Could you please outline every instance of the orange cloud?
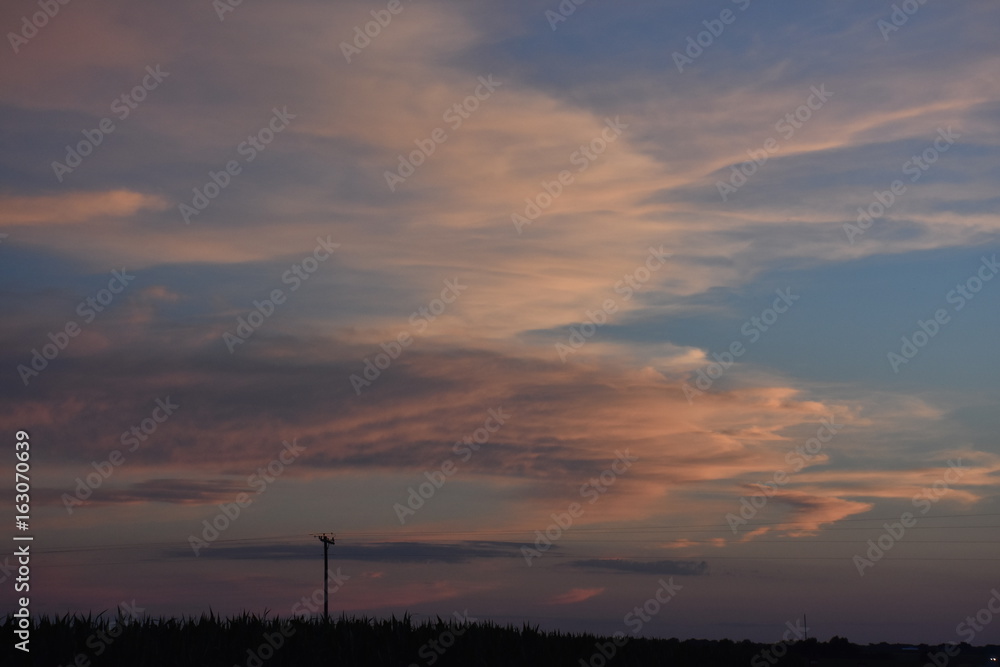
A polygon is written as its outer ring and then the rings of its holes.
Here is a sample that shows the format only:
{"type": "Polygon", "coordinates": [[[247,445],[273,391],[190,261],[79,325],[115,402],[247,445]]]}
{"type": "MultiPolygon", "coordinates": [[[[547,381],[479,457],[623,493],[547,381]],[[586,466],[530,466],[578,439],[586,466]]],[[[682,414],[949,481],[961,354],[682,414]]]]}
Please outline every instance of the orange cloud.
{"type": "MultiPolygon", "coordinates": [[[[167,207],[165,200],[160,197],[127,190],[114,190],[103,192],[76,192],[58,195],[34,196],[16,196],[0,197],[0,225],[19,226],[64,225],[83,223],[102,225],[111,220],[125,218],[144,210],[161,210],[167,207]]],[[[91,227],[90,232],[96,231],[91,227]]]]}
{"type": "Polygon", "coordinates": [[[547,603],[553,605],[562,605],[575,604],[595,597],[606,591],[604,586],[599,588],[574,588],[564,593],[555,596],[547,603]]]}

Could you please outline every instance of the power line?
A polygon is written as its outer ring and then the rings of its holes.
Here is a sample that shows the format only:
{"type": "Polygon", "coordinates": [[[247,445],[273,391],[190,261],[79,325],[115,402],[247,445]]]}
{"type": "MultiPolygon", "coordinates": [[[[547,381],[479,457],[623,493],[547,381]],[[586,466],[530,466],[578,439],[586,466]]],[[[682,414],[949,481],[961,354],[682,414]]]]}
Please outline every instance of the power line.
{"type": "MultiPolygon", "coordinates": [[[[545,557],[550,560],[563,559],[613,561],[617,560],[632,561],[704,561],[708,562],[720,560],[755,561],[791,560],[796,561],[842,561],[850,559],[850,555],[838,556],[758,556],[754,555],[738,556],[704,555],[690,555],[669,557],[664,555],[619,555],[596,558],[592,556],[583,559],[579,554],[559,553],[548,552],[545,557]]],[[[908,561],[921,562],[951,562],[958,561],[981,562],[993,562],[1000,561],[1000,557],[915,557],[894,557],[892,562],[904,562],[908,561]]],[[[102,562],[102,565],[129,565],[158,562],[177,562],[172,558],[157,558],[134,561],[102,562]]],[[[50,567],[62,569],[69,567],[93,567],[92,563],[42,564],[37,564],[40,569],[50,567]]],[[[519,558],[519,554],[510,554],[512,558],[519,558]]],[[[396,564],[408,564],[405,560],[396,564]]]]}
{"type": "MultiPolygon", "coordinates": [[[[409,538],[424,538],[434,536],[531,536],[544,525],[527,528],[491,529],[404,531],[361,531],[349,533],[350,537],[363,539],[381,537],[390,538],[387,543],[409,541],[409,538]]],[[[729,531],[729,524],[649,525],[630,527],[575,527],[568,529],[570,536],[581,534],[603,534],[654,533],[659,534],[675,532],[694,533],[729,531]]],[[[52,554],[139,548],[176,547],[180,541],[159,541],[153,542],[59,547],[38,549],[39,553],[52,554]]],[[[301,533],[284,535],[223,539],[216,540],[213,544],[235,544],[259,542],[299,541],[305,539],[301,533]]],[[[1000,527],[996,525],[961,525],[931,526],[911,526],[907,530],[955,530],[993,528],[1000,527]]],[[[797,521],[753,522],[747,528],[784,527],[815,523],[815,521],[803,520],[797,521]]],[[[1000,516],[1000,513],[938,515],[931,517],[921,517],[922,521],[937,519],[972,518],[1000,516]]],[[[833,532],[870,530],[876,526],[833,526],[817,528],[815,532],[833,532]]],[[[894,517],[841,519],[835,523],[880,522],[898,520],[898,515],[894,517]]],[[[785,540],[800,543],[850,541],[846,540],[814,540],[807,536],[785,540]]],[[[948,539],[938,541],[927,540],[920,543],[993,543],[990,541],[963,541],[948,539]]],[[[778,542],[780,540],[756,540],[738,544],[756,544],[778,542]]],[[[647,541],[656,542],[662,540],[653,539],[649,540],[624,540],[630,542],[647,541]]],[[[711,543],[705,540],[695,543],[711,543]]],[[[584,540],[571,540],[579,543],[584,540]]]]}

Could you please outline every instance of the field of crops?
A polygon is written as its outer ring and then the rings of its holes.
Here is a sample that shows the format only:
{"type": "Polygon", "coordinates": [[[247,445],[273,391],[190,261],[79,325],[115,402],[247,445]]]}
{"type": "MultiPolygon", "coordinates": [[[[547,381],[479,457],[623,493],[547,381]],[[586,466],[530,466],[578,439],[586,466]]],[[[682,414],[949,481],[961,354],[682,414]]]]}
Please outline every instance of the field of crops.
{"type": "MultiPolygon", "coordinates": [[[[227,619],[210,614],[199,618],[135,620],[102,616],[46,618],[36,622],[31,632],[30,655],[14,649],[12,617],[4,619],[4,665],[32,665],[40,667],[158,666],[171,667],[267,667],[327,665],[397,667],[504,666],[587,667],[689,666],[706,667],[792,665],[923,665],[936,646],[911,649],[886,645],[861,647],[836,638],[828,643],[811,640],[789,644],[768,645],[749,642],[615,638],[543,632],[530,626],[504,627],[491,623],[456,624],[443,619],[416,624],[407,617],[399,619],[338,618],[327,623],[317,620],[268,618],[250,615],[227,619]]],[[[996,655],[996,647],[981,648],[965,647],[958,656],[950,657],[949,667],[989,665],[987,655],[996,655]]]]}

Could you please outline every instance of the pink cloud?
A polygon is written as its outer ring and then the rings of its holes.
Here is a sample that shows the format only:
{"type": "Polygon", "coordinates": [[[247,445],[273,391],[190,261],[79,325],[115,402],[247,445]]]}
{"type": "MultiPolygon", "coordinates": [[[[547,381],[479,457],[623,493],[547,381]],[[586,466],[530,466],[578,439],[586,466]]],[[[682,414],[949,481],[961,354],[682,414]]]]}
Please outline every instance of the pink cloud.
{"type": "Polygon", "coordinates": [[[574,588],[564,593],[555,596],[547,603],[553,605],[562,605],[575,604],[595,597],[606,591],[604,586],[599,588],[574,588]]]}

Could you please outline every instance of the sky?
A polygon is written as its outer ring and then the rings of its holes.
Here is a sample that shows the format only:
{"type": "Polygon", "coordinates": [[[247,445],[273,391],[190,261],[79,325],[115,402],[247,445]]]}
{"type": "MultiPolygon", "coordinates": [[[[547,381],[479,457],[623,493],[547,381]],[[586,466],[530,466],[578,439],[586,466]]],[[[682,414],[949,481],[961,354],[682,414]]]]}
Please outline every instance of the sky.
{"type": "MultiPolygon", "coordinates": [[[[56,5],[18,0],[0,8],[0,51],[0,411],[5,479],[13,479],[16,451],[30,451],[30,519],[7,534],[33,536],[30,599],[33,614],[95,613],[128,602],[150,616],[321,612],[323,544],[312,534],[332,532],[330,613],[473,617],[567,631],[776,642],[805,613],[810,636],[864,641],[1000,643],[1000,622],[987,607],[996,589],[1000,467],[998,392],[1000,88],[996,3],[730,1],[320,2],[73,2],[56,5]]],[[[4,611],[14,610],[12,555],[3,564],[4,611]]]]}

